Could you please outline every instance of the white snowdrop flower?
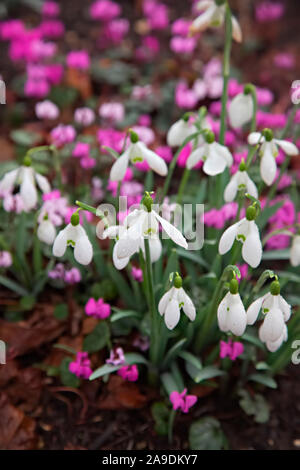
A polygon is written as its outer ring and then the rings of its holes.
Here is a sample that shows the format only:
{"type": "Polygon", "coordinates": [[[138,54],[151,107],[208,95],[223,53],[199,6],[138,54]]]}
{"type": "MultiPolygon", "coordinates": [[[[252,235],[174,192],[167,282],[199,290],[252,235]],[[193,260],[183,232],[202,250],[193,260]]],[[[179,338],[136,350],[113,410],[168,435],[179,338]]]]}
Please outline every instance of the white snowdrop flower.
{"type": "Polygon", "coordinates": [[[158,308],[160,315],[164,316],[164,320],[167,327],[170,330],[174,329],[178,323],[180,319],[180,309],[182,308],[184,312],[191,321],[195,321],[196,310],[194,305],[190,297],[186,293],[182,287],[182,279],[177,272],[174,281],[174,286],[163,295],[159,303],[158,308]]]}
{"type": "Polygon", "coordinates": [[[23,203],[25,211],[29,211],[37,205],[38,197],[36,183],[43,193],[48,193],[51,189],[49,182],[45,177],[35,171],[31,166],[31,161],[30,157],[25,157],[23,165],[16,169],[6,173],[0,182],[0,191],[12,192],[16,184],[20,186],[20,191],[19,193],[23,203]]]}
{"type": "Polygon", "coordinates": [[[144,238],[154,239],[152,240],[158,239],[159,223],[163,229],[173,242],[187,250],[188,245],[186,240],[179,230],[176,228],[152,209],[153,200],[147,191],[141,202],[142,208],[134,210],[124,221],[124,225],[129,226],[117,242],[116,245],[116,255],[119,259],[131,257],[136,252],[137,246],[143,246],[142,242],[144,238]]]}
{"type": "Polygon", "coordinates": [[[58,234],[54,242],[53,249],[53,256],[59,257],[63,256],[66,250],[67,246],[72,246],[74,249],[74,254],[75,260],[79,263],[83,265],[87,265],[91,262],[93,254],[93,249],[91,243],[88,238],[84,229],[79,222],[80,221],[78,212],[75,212],[71,217],[71,222],[62,230],[58,234]]]}
{"type": "Polygon", "coordinates": [[[56,235],[56,229],[52,222],[48,218],[48,216],[45,216],[41,223],[39,225],[37,231],[37,235],[39,239],[39,240],[49,245],[52,245],[55,239],[56,235]]]}
{"type": "MultiPolygon", "coordinates": [[[[116,238],[116,242],[114,246],[112,256],[114,265],[116,269],[121,270],[125,268],[129,262],[131,257],[141,249],[145,256],[144,238],[142,236],[137,240],[135,240],[135,250],[128,256],[123,257],[119,258],[117,254],[118,248],[118,241],[122,239],[122,236],[127,237],[127,231],[126,227],[122,225],[112,226],[105,229],[102,235],[102,238],[116,238]]],[[[162,250],[162,246],[161,242],[158,237],[154,236],[149,236],[149,245],[151,262],[154,263],[160,258],[162,250]]]]}
{"type": "Polygon", "coordinates": [[[285,323],[289,320],[291,313],[291,307],[280,294],[280,285],[278,281],[272,281],[270,288],[270,292],[254,301],[249,307],[247,311],[247,323],[253,325],[257,319],[260,311],[265,315],[264,320],[259,330],[259,337],[262,342],[266,344],[268,350],[274,352],[279,349],[283,342],[287,340],[288,335],[287,328],[285,323]]]}
{"type": "Polygon", "coordinates": [[[226,167],[230,167],[233,162],[233,158],[229,150],[224,146],[216,142],[215,141],[215,137],[213,131],[207,130],[204,134],[205,142],[193,151],[188,158],[185,166],[189,169],[193,168],[200,160],[204,160],[203,171],[208,175],[213,176],[218,174],[223,173],[226,167]]]}
{"type": "Polygon", "coordinates": [[[239,167],[239,169],[231,178],[224,191],[224,199],[226,203],[234,201],[238,191],[243,189],[252,196],[257,199],[258,197],[258,193],[257,188],[255,184],[251,179],[248,174],[246,170],[246,166],[244,161],[242,161],[239,167]]]}
{"type": "Polygon", "coordinates": [[[167,134],[167,144],[171,147],[178,147],[182,145],[185,140],[191,135],[195,134],[197,131],[195,125],[189,123],[189,113],[183,116],[180,120],[176,121],[170,128],[167,134]]]}
{"type": "Polygon", "coordinates": [[[231,226],[222,234],[219,244],[219,253],[222,255],[228,252],[231,248],[236,238],[239,241],[243,244],[242,251],[242,256],[246,263],[248,263],[252,268],[256,268],[260,264],[262,256],[262,246],[260,238],[259,230],[255,222],[256,214],[257,214],[256,209],[253,205],[248,207],[246,213],[246,217],[231,226]]]}
{"type": "Polygon", "coordinates": [[[142,162],[145,160],[153,171],[162,176],[166,176],[168,170],[165,161],[153,151],[147,148],[145,144],[139,140],[138,136],[135,132],[131,131],[130,135],[131,143],[122,155],[116,160],[111,169],[110,176],[110,181],[122,181],[126,172],[128,166],[129,160],[134,164],[138,162],[142,162]]]}
{"type": "Polygon", "coordinates": [[[233,128],[240,128],[245,124],[251,121],[253,114],[254,109],[253,108],[253,99],[251,94],[251,90],[253,86],[250,84],[245,86],[243,93],[236,95],[230,103],[228,111],[229,119],[230,123],[233,128]]]}
{"type": "Polygon", "coordinates": [[[237,336],[242,336],[245,331],[247,323],[247,317],[246,312],[238,291],[238,282],[235,278],[230,281],[230,289],[223,299],[220,303],[218,307],[217,313],[218,323],[220,330],[224,332],[230,332],[237,336]]]}
{"type": "MultiPolygon", "coordinates": [[[[210,27],[219,27],[223,25],[225,17],[225,0],[201,0],[197,5],[197,9],[202,12],[193,22],[190,28],[191,34],[195,34],[199,32],[203,31],[210,27]]],[[[239,24],[236,18],[232,14],[231,18],[232,22],[232,38],[238,42],[242,42],[242,32],[239,24]]]]}
{"type": "Polygon", "coordinates": [[[249,134],[248,139],[248,144],[253,145],[261,144],[260,150],[259,152],[261,160],[260,161],[260,173],[263,180],[268,186],[272,185],[276,177],[276,170],[277,172],[276,158],[279,151],[278,146],[287,154],[292,156],[294,155],[298,155],[299,151],[296,145],[288,141],[278,139],[274,139],[272,130],[268,129],[264,129],[262,133],[258,132],[253,132],[249,134]]]}
{"type": "Polygon", "coordinates": [[[290,251],[290,262],[293,267],[296,267],[300,265],[300,234],[296,234],[298,235],[293,236],[292,243],[290,251]]]}

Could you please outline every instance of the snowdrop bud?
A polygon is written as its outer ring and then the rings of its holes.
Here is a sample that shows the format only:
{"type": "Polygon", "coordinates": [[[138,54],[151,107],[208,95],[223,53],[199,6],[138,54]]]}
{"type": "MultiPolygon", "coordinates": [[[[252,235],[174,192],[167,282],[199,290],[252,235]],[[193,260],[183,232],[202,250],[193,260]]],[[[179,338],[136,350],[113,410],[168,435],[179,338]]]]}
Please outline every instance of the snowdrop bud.
{"type": "Polygon", "coordinates": [[[210,144],[214,142],[215,142],[215,135],[211,130],[207,129],[208,130],[205,130],[203,135],[205,140],[208,144],[210,144]]]}
{"type": "Polygon", "coordinates": [[[274,137],[273,135],[273,131],[270,129],[266,128],[262,131],[262,135],[266,138],[264,139],[268,142],[272,141],[274,137]]]}
{"type": "Polygon", "coordinates": [[[276,296],[280,294],[280,283],[276,280],[277,281],[273,281],[270,286],[270,293],[274,296],[276,296]]]}
{"type": "Polygon", "coordinates": [[[129,131],[130,133],[131,144],[132,142],[133,144],[138,142],[139,140],[138,134],[135,131],[131,130],[129,131]]]}
{"type": "Polygon", "coordinates": [[[257,215],[257,211],[255,207],[252,205],[248,207],[246,211],[246,218],[248,221],[252,221],[256,219],[257,215]]]}

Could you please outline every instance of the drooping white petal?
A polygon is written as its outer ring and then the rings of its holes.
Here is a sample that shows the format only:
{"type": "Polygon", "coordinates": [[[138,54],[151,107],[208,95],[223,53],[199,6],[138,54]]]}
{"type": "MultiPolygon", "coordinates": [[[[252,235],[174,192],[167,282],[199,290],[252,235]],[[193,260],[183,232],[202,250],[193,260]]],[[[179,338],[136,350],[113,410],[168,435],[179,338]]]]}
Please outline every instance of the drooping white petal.
{"type": "Polygon", "coordinates": [[[267,313],[266,312],[265,318],[260,330],[263,338],[265,338],[265,342],[269,341],[273,342],[277,340],[282,334],[285,325],[283,315],[279,308],[274,308],[267,313]]]}
{"type": "Polygon", "coordinates": [[[262,246],[260,238],[259,231],[254,221],[249,221],[249,229],[250,229],[242,248],[242,257],[251,267],[256,268],[260,264],[262,256],[262,246]]]}
{"type": "Polygon", "coordinates": [[[242,127],[246,123],[250,122],[253,114],[253,103],[252,98],[250,94],[245,95],[244,93],[240,93],[234,97],[229,106],[228,112],[230,123],[233,128],[238,128],[242,127]]]}
{"type": "Polygon", "coordinates": [[[111,169],[110,174],[110,180],[113,181],[122,181],[125,175],[128,166],[129,154],[129,149],[127,149],[114,163],[111,169]]]}
{"type": "Polygon", "coordinates": [[[248,143],[251,145],[256,145],[260,142],[261,143],[265,141],[265,139],[260,132],[253,132],[248,135],[248,143]]]}
{"type": "Polygon", "coordinates": [[[221,331],[225,332],[229,331],[228,320],[228,313],[227,309],[228,305],[228,301],[230,292],[228,292],[219,304],[217,312],[217,316],[219,328],[221,331]]]}
{"type": "Polygon", "coordinates": [[[32,209],[36,206],[38,198],[36,189],[33,177],[33,172],[32,168],[24,168],[23,170],[21,186],[20,187],[20,195],[24,204],[24,207],[26,211],[28,211],[32,209]]]}
{"type": "Polygon", "coordinates": [[[199,147],[192,151],[188,158],[186,162],[186,168],[188,169],[192,169],[196,164],[200,162],[205,153],[208,149],[208,147],[207,145],[203,145],[199,147]]]}
{"type": "Polygon", "coordinates": [[[237,336],[241,336],[245,331],[247,323],[247,317],[244,306],[242,302],[239,294],[229,294],[227,304],[227,308],[229,309],[227,313],[227,325],[232,333],[237,336]]]}
{"type": "Polygon", "coordinates": [[[270,352],[274,352],[278,350],[281,346],[284,341],[287,341],[288,335],[288,331],[286,325],[285,325],[283,329],[283,331],[281,335],[277,340],[273,342],[271,341],[267,341],[266,344],[267,348],[270,352]]]}
{"type": "Polygon", "coordinates": [[[224,145],[222,145],[217,142],[213,142],[211,145],[211,149],[212,149],[223,157],[226,162],[227,166],[230,167],[233,163],[233,158],[231,153],[228,148],[224,145]]]}
{"type": "Polygon", "coordinates": [[[165,311],[164,320],[167,327],[170,330],[174,329],[178,323],[180,318],[180,312],[178,300],[174,298],[172,298],[168,303],[168,304],[165,311]]]}
{"type": "Polygon", "coordinates": [[[297,235],[293,237],[292,243],[290,251],[290,261],[292,266],[295,267],[299,266],[300,264],[300,235],[297,235]]]}
{"type": "Polygon", "coordinates": [[[247,310],[247,324],[252,325],[254,324],[258,317],[259,313],[260,309],[261,310],[263,302],[265,298],[265,296],[262,296],[251,303],[247,310]]]}
{"type": "Polygon", "coordinates": [[[63,256],[66,250],[67,246],[68,234],[66,228],[59,232],[54,242],[53,249],[53,254],[54,256],[59,257],[63,256]]]}
{"type": "Polygon", "coordinates": [[[135,145],[139,145],[142,150],[142,154],[144,158],[147,162],[151,169],[161,176],[166,176],[168,171],[168,168],[165,161],[161,157],[151,150],[147,148],[145,144],[143,142],[139,142],[135,145]]]}
{"type": "Polygon", "coordinates": [[[39,225],[37,231],[37,235],[40,241],[41,241],[49,245],[52,245],[55,239],[56,235],[56,231],[55,227],[50,220],[43,220],[39,225]]]}
{"type": "Polygon", "coordinates": [[[116,267],[116,269],[120,270],[124,269],[127,265],[130,259],[129,257],[119,258],[117,256],[117,252],[116,248],[117,244],[116,242],[113,249],[112,257],[114,266],[116,267]]]}
{"type": "Polygon", "coordinates": [[[233,244],[235,238],[240,224],[240,222],[237,222],[225,230],[225,231],[222,235],[219,242],[219,254],[223,255],[228,252],[231,248],[233,244]]]}
{"type": "Polygon", "coordinates": [[[291,142],[285,140],[277,139],[273,139],[276,144],[280,147],[281,147],[284,152],[288,155],[295,156],[299,154],[299,150],[295,144],[291,142]]]}
{"type": "Polygon", "coordinates": [[[41,190],[43,193],[47,193],[51,191],[51,187],[47,179],[47,178],[42,175],[38,173],[35,173],[35,177],[38,185],[41,190]]]}
{"type": "Polygon", "coordinates": [[[257,199],[258,197],[258,192],[257,188],[255,184],[249,176],[245,170],[246,182],[246,189],[249,194],[253,197],[257,199]]]}
{"type": "Polygon", "coordinates": [[[272,148],[269,142],[264,143],[264,150],[260,163],[260,173],[262,178],[265,183],[269,186],[274,182],[276,175],[277,167],[275,158],[272,152],[272,148]]]}
{"type": "Polygon", "coordinates": [[[187,120],[186,122],[184,119],[180,119],[171,126],[167,134],[167,144],[171,147],[181,146],[185,139],[196,132],[197,130],[195,126],[189,124],[187,120]]]}
{"type": "Polygon", "coordinates": [[[232,36],[235,41],[239,43],[243,42],[242,41],[242,31],[240,26],[235,16],[233,14],[232,16],[232,36]]]}
{"type": "Polygon", "coordinates": [[[168,304],[173,292],[174,287],[173,287],[163,295],[158,305],[158,310],[160,314],[160,315],[164,315],[168,304]]]}
{"type": "Polygon", "coordinates": [[[184,312],[191,321],[194,321],[196,316],[196,310],[194,305],[191,299],[186,293],[183,288],[180,288],[178,294],[178,300],[184,312]]]}
{"type": "Polygon", "coordinates": [[[165,219],[160,216],[154,211],[152,211],[159,222],[161,223],[162,227],[167,234],[172,240],[173,242],[182,247],[186,249],[188,248],[188,245],[186,240],[179,230],[176,228],[165,219]]]}
{"type": "Polygon", "coordinates": [[[0,182],[0,191],[7,191],[11,192],[13,188],[19,172],[19,168],[15,169],[6,173],[0,182]]]}
{"type": "Polygon", "coordinates": [[[211,4],[208,8],[195,19],[192,24],[190,29],[192,33],[200,32],[205,30],[209,26],[210,26],[212,19],[216,9],[216,5],[215,4],[211,4]]]}
{"type": "Polygon", "coordinates": [[[88,265],[92,260],[93,254],[93,250],[92,245],[87,236],[88,235],[86,235],[79,237],[76,241],[74,251],[74,256],[77,262],[83,265],[88,265]]]}
{"type": "Polygon", "coordinates": [[[160,239],[155,237],[150,237],[149,240],[150,256],[152,264],[153,263],[157,261],[160,257],[162,252],[162,245],[160,239]]]}
{"type": "Polygon", "coordinates": [[[223,173],[227,165],[227,162],[223,155],[218,151],[219,150],[212,145],[214,144],[210,144],[209,147],[209,153],[204,163],[203,167],[203,171],[207,174],[211,176],[214,176],[218,174],[223,173]]]}
{"type": "Polygon", "coordinates": [[[229,182],[225,188],[224,194],[224,198],[225,202],[232,202],[235,198],[237,193],[238,187],[238,173],[240,172],[236,172],[231,178],[229,182]]]}
{"type": "Polygon", "coordinates": [[[288,321],[291,315],[291,307],[281,295],[278,295],[279,299],[278,298],[279,304],[279,306],[282,312],[283,312],[284,320],[286,322],[288,321]]]}

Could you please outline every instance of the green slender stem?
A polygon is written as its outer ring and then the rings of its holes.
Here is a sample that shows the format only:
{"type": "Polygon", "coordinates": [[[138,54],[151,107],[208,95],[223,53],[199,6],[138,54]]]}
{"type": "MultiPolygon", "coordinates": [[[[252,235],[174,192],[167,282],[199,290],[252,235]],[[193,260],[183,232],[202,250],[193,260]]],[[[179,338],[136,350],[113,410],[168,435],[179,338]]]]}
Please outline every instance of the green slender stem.
{"type": "Polygon", "coordinates": [[[181,204],[184,191],[186,185],[190,175],[190,170],[186,168],[185,168],[184,172],[182,176],[178,192],[177,199],[177,204],[181,204]]]}
{"type": "Polygon", "coordinates": [[[225,43],[223,63],[223,81],[222,104],[222,108],[220,122],[220,131],[219,140],[220,144],[224,145],[225,140],[226,122],[226,114],[227,116],[226,108],[228,96],[228,84],[230,73],[230,58],[232,39],[232,28],[231,11],[229,6],[226,1],[225,20],[225,43]]]}
{"type": "Polygon", "coordinates": [[[257,107],[257,97],[256,88],[257,87],[253,86],[251,88],[251,94],[253,106],[253,113],[250,128],[250,132],[252,132],[256,131],[256,125],[257,107]]]}
{"type": "Polygon", "coordinates": [[[80,201],[76,200],[75,204],[79,206],[79,208],[90,212],[98,217],[103,221],[105,227],[106,229],[109,225],[109,223],[105,214],[100,212],[99,209],[94,208],[94,207],[80,201]]]}
{"type": "Polygon", "coordinates": [[[116,201],[116,209],[117,207],[119,212],[120,210],[120,195],[121,185],[121,181],[119,181],[118,184],[117,188],[116,201]]]}
{"type": "Polygon", "coordinates": [[[145,237],[144,241],[145,247],[145,258],[146,264],[148,295],[149,307],[151,318],[151,331],[150,354],[150,360],[154,365],[158,365],[158,359],[157,355],[160,338],[159,337],[159,318],[156,309],[155,299],[154,292],[153,277],[151,260],[150,253],[149,239],[145,237]]]}
{"type": "Polygon", "coordinates": [[[173,438],[173,433],[174,423],[176,415],[176,411],[174,410],[173,409],[170,413],[168,423],[168,440],[169,444],[172,444],[173,438]]]}

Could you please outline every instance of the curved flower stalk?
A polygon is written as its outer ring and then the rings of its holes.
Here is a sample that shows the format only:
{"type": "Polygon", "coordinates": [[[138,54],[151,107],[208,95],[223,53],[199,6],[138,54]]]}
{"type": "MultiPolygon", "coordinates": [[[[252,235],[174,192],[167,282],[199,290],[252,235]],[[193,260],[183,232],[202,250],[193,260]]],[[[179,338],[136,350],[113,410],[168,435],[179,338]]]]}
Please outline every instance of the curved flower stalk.
{"type": "Polygon", "coordinates": [[[251,121],[254,111],[254,106],[252,93],[253,85],[248,84],[244,88],[243,93],[240,93],[234,97],[229,106],[228,113],[230,124],[233,128],[240,128],[245,124],[251,121]]]}
{"type": "Polygon", "coordinates": [[[294,236],[293,235],[292,242],[290,252],[290,262],[293,267],[296,267],[300,265],[300,235],[299,233],[294,236]]]}
{"type": "Polygon", "coordinates": [[[225,168],[231,166],[233,162],[233,158],[229,150],[224,146],[216,142],[215,141],[215,136],[213,132],[207,129],[204,135],[205,142],[193,151],[190,155],[186,163],[187,169],[193,168],[200,160],[204,160],[203,171],[208,175],[213,176],[224,172],[225,168]]]}
{"type": "Polygon", "coordinates": [[[130,144],[123,154],[116,160],[111,169],[110,176],[110,181],[122,181],[126,172],[128,166],[129,160],[134,164],[138,162],[146,161],[152,170],[161,176],[166,176],[168,171],[167,166],[164,160],[154,152],[148,148],[143,142],[139,141],[139,137],[134,131],[130,131],[130,144]]]}
{"type": "Polygon", "coordinates": [[[256,206],[252,205],[247,208],[246,217],[229,227],[222,235],[219,244],[219,252],[222,256],[231,249],[235,239],[239,241],[243,244],[242,251],[242,256],[245,262],[249,264],[252,268],[256,268],[260,264],[262,256],[262,246],[260,238],[259,230],[255,222],[257,215],[257,211],[256,206]]]}
{"type": "Polygon", "coordinates": [[[268,129],[264,129],[262,133],[258,132],[253,132],[249,134],[248,139],[248,144],[253,145],[261,144],[259,152],[261,158],[260,163],[260,173],[263,180],[268,186],[272,185],[276,177],[277,166],[276,163],[276,158],[279,152],[278,146],[288,155],[292,156],[294,155],[298,155],[299,151],[295,144],[288,141],[274,138],[272,130],[268,129]]]}
{"type": "Polygon", "coordinates": [[[36,185],[36,183],[43,193],[51,192],[51,188],[48,179],[35,171],[31,166],[31,158],[27,156],[24,159],[22,166],[5,174],[3,178],[0,182],[0,191],[3,192],[11,193],[16,185],[20,186],[19,194],[22,200],[26,212],[31,210],[36,206],[38,199],[38,195],[36,185]]]}
{"type": "Polygon", "coordinates": [[[186,113],[182,118],[174,123],[170,128],[167,134],[167,144],[171,147],[177,147],[181,146],[187,137],[196,133],[198,128],[193,124],[189,123],[190,113],[186,113]]]}
{"type": "Polygon", "coordinates": [[[129,258],[141,247],[143,247],[143,242],[145,238],[149,239],[149,243],[156,244],[154,252],[158,252],[159,248],[158,244],[159,240],[158,237],[159,223],[174,243],[186,249],[188,248],[187,242],[179,230],[162,217],[155,211],[152,208],[153,201],[150,195],[147,191],[141,202],[141,209],[136,209],[125,219],[124,224],[128,226],[120,231],[120,237],[115,246],[115,258],[121,261],[129,258]]]}
{"type": "Polygon", "coordinates": [[[88,265],[92,261],[93,253],[93,249],[84,229],[80,224],[79,215],[77,210],[71,217],[71,222],[62,230],[58,234],[54,242],[53,249],[53,255],[57,257],[62,257],[66,250],[67,246],[72,246],[74,249],[74,254],[75,260],[79,263],[83,265],[88,265]]]}
{"type": "Polygon", "coordinates": [[[56,229],[54,225],[51,220],[48,219],[48,215],[46,213],[44,217],[44,218],[38,226],[37,232],[37,236],[39,240],[49,245],[52,245],[55,239],[56,235],[56,229]]]}
{"type": "Polygon", "coordinates": [[[241,336],[244,334],[247,324],[247,317],[246,312],[238,291],[239,286],[238,282],[235,278],[230,281],[229,287],[229,291],[220,303],[217,312],[218,324],[221,331],[226,332],[230,332],[237,336],[241,336]]]}
{"type": "MultiPolygon", "coordinates": [[[[197,9],[202,12],[193,22],[190,28],[190,33],[193,34],[203,31],[210,27],[219,27],[223,25],[225,17],[226,1],[224,0],[201,0],[197,5],[197,9]]],[[[232,36],[234,40],[240,43],[242,40],[242,32],[239,24],[237,20],[234,16],[231,16],[232,28],[232,36]]]]}
{"type": "Polygon", "coordinates": [[[242,161],[239,167],[239,169],[231,178],[224,191],[224,199],[226,203],[234,201],[238,191],[244,190],[257,200],[258,196],[258,191],[256,186],[249,176],[246,170],[246,165],[244,161],[242,161]]]}
{"type": "Polygon", "coordinates": [[[196,316],[196,310],[194,305],[190,297],[186,293],[182,287],[182,278],[177,272],[174,281],[174,286],[164,294],[159,303],[158,308],[160,315],[164,316],[164,320],[167,327],[170,330],[174,329],[178,323],[180,319],[180,309],[182,308],[184,312],[191,321],[194,321],[196,316]]]}
{"type": "Polygon", "coordinates": [[[263,323],[259,330],[259,337],[262,342],[266,344],[267,348],[270,352],[274,352],[279,349],[283,342],[287,340],[288,334],[286,323],[289,319],[291,314],[291,307],[280,294],[280,285],[278,280],[271,282],[270,292],[254,301],[249,307],[247,311],[247,322],[249,325],[253,325],[257,319],[260,311],[262,311],[265,316],[263,323]]]}

